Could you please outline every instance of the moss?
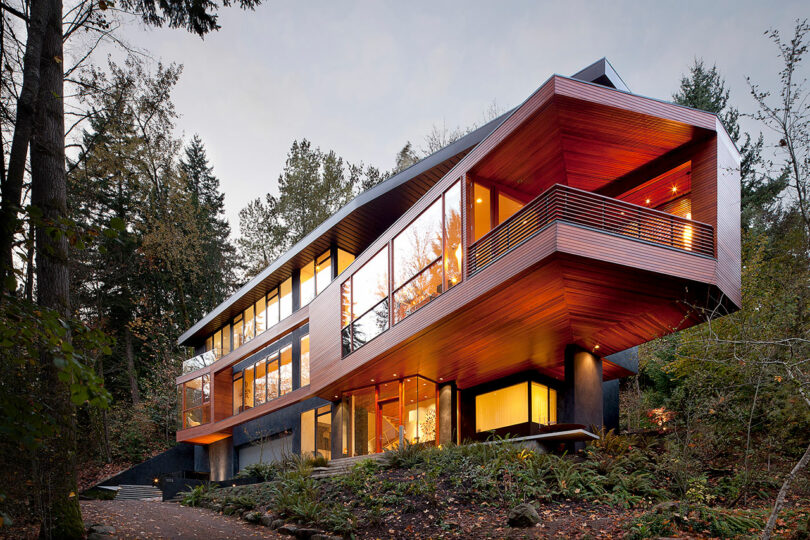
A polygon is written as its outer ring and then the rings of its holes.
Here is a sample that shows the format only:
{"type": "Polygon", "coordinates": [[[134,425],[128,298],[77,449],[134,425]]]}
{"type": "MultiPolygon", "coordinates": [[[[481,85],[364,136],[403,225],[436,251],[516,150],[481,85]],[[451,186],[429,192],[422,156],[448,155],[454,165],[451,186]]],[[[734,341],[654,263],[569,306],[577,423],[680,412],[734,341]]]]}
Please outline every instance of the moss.
{"type": "Polygon", "coordinates": [[[85,530],[78,499],[75,495],[68,497],[62,497],[53,501],[50,507],[50,520],[46,520],[40,530],[40,538],[55,538],[67,540],[82,539],[85,537],[85,530]],[[46,529],[50,524],[50,530],[46,529]]]}

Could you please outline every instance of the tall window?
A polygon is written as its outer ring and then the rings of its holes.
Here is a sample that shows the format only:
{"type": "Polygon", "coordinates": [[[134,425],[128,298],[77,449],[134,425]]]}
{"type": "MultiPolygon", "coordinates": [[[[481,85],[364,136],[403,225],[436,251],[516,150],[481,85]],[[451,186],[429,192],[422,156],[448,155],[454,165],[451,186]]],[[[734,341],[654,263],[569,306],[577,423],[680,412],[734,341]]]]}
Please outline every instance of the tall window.
{"type": "Polygon", "coordinates": [[[293,307],[292,288],[292,279],[291,277],[280,284],[280,318],[283,319],[292,314],[293,307]]]}
{"type": "Polygon", "coordinates": [[[473,183],[473,195],[474,203],[473,207],[474,221],[474,240],[476,241],[486,234],[491,228],[491,212],[490,189],[478,183],[473,183]]]}
{"type": "Polygon", "coordinates": [[[473,209],[473,225],[474,241],[478,240],[495,227],[505,221],[525,206],[525,202],[529,197],[518,193],[494,183],[488,187],[476,181],[472,185],[473,209]]]}
{"type": "Polygon", "coordinates": [[[313,260],[303,266],[300,270],[300,305],[303,306],[308,304],[315,296],[315,261],[313,260]]]}
{"type": "Polygon", "coordinates": [[[316,294],[320,294],[329,284],[332,278],[332,263],[329,250],[318,257],[315,262],[316,284],[316,294]]]}
{"type": "Polygon", "coordinates": [[[232,350],[231,341],[231,329],[230,325],[226,324],[222,329],[222,356],[229,354],[232,350]]]}
{"type": "Polygon", "coordinates": [[[279,306],[278,291],[275,289],[266,295],[266,323],[268,329],[279,322],[280,318],[279,313],[279,306]]]}
{"type": "Polygon", "coordinates": [[[244,335],[243,313],[234,318],[233,323],[233,346],[235,350],[245,342],[244,335]]]}
{"type": "Polygon", "coordinates": [[[243,343],[252,340],[255,336],[254,313],[254,308],[252,304],[244,311],[243,316],[244,325],[243,328],[243,343]]]}
{"type": "Polygon", "coordinates": [[[283,395],[292,391],[293,387],[292,382],[292,345],[288,345],[280,350],[280,367],[279,372],[280,376],[279,395],[283,395]]]}
{"type": "Polygon", "coordinates": [[[461,204],[461,183],[457,182],[454,186],[447,190],[444,197],[444,256],[445,282],[448,290],[460,282],[462,278],[462,227],[461,204]]]}
{"type": "Polygon", "coordinates": [[[310,353],[309,336],[307,335],[301,338],[300,343],[300,386],[306,386],[310,384],[310,353]]]}
{"type": "Polygon", "coordinates": [[[338,248],[337,252],[338,256],[337,258],[338,270],[338,275],[342,274],[343,271],[354,261],[355,257],[354,255],[339,248],[338,248]]]}
{"type": "Polygon", "coordinates": [[[394,260],[394,319],[395,323],[439,295],[442,290],[442,264],[441,260],[443,253],[442,226],[443,217],[442,206],[442,198],[436,201],[396,237],[393,244],[394,260]]]}
{"type": "Polygon", "coordinates": [[[268,400],[274,399],[279,396],[279,369],[278,354],[277,352],[268,357],[267,372],[268,370],[267,397],[268,400]]]}
{"type": "Polygon", "coordinates": [[[266,399],[266,392],[267,386],[266,384],[267,366],[264,358],[262,360],[255,364],[254,371],[255,401],[255,406],[258,406],[264,403],[266,399]]]}
{"type": "Polygon", "coordinates": [[[245,410],[254,407],[254,367],[250,366],[244,370],[244,399],[243,401],[245,410]]]}
{"type": "Polygon", "coordinates": [[[211,418],[210,395],[210,376],[206,374],[181,384],[181,391],[179,397],[180,400],[179,407],[181,411],[182,424],[184,429],[196,426],[210,422],[211,418]]]}
{"type": "Polygon", "coordinates": [[[345,354],[360,347],[387,329],[389,316],[388,307],[388,250],[387,245],[353,275],[350,279],[343,283],[341,292],[344,327],[342,331],[343,350],[345,354]]]}
{"type": "Polygon", "coordinates": [[[267,329],[265,313],[265,298],[260,298],[255,304],[254,308],[255,318],[255,331],[256,337],[267,329]]]}
{"type": "Polygon", "coordinates": [[[301,412],[301,456],[309,456],[319,454],[331,460],[331,406],[327,405],[319,408],[301,412]]]}
{"type": "Polygon", "coordinates": [[[234,376],[233,385],[233,415],[236,415],[244,410],[243,405],[243,378],[241,372],[234,376]]]}

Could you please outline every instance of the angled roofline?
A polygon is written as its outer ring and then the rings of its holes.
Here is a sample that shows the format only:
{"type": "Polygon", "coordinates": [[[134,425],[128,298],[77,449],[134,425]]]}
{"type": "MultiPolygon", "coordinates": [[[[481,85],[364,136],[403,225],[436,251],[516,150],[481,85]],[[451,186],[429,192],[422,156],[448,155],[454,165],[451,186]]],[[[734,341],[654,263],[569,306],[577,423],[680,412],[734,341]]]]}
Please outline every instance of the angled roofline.
{"type": "Polygon", "coordinates": [[[606,57],[602,58],[574,74],[571,78],[610,87],[625,92],[632,93],[624,81],[606,57]]]}
{"type": "Polygon", "coordinates": [[[177,345],[182,346],[199,331],[266,279],[300,253],[303,249],[323,235],[354,211],[382,196],[398,188],[410,180],[451,158],[466,149],[471,149],[482,141],[515,111],[512,109],[487,123],[380,183],[359,194],[334,214],[328,218],[264,269],[228,298],[213,309],[178,338],[177,345]]]}

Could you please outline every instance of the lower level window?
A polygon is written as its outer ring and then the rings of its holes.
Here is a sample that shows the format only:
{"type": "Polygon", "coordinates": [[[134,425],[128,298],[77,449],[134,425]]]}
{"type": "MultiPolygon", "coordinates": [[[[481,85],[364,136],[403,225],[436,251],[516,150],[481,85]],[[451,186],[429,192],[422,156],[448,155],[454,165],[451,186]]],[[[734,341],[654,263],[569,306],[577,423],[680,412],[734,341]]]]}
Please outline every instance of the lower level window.
{"type": "Polygon", "coordinates": [[[483,432],[525,423],[529,421],[544,425],[557,423],[557,395],[555,390],[538,383],[521,382],[515,385],[478,395],[475,399],[475,416],[476,432],[483,432]]]}
{"type": "Polygon", "coordinates": [[[179,407],[181,411],[181,418],[182,428],[184,429],[211,422],[210,391],[210,376],[206,374],[186,382],[179,386],[179,407]]]}
{"type": "Polygon", "coordinates": [[[331,460],[331,406],[327,405],[319,408],[301,412],[301,456],[309,456],[320,455],[331,460]]]}

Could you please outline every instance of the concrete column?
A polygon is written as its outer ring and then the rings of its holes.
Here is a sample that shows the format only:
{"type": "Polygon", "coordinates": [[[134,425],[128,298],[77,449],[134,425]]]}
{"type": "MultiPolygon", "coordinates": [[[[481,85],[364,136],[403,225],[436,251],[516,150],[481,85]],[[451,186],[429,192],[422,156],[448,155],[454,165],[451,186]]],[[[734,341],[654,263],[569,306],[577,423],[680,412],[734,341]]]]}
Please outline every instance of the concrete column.
{"type": "Polygon", "coordinates": [[[562,397],[563,413],[560,417],[562,422],[580,424],[590,427],[592,424],[600,428],[603,424],[602,359],[576,346],[568,346],[565,351],[564,368],[565,374],[564,393],[562,397]]]}
{"type": "Polygon", "coordinates": [[[230,437],[210,444],[208,448],[210,475],[210,480],[215,481],[223,481],[229,479],[234,475],[233,467],[234,456],[233,439],[230,437]]]}
{"type": "Polygon", "coordinates": [[[444,384],[439,387],[438,420],[439,418],[439,431],[437,440],[438,444],[447,445],[455,442],[456,420],[456,388],[453,382],[444,384]]]}

